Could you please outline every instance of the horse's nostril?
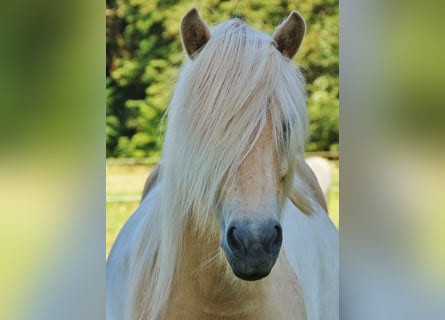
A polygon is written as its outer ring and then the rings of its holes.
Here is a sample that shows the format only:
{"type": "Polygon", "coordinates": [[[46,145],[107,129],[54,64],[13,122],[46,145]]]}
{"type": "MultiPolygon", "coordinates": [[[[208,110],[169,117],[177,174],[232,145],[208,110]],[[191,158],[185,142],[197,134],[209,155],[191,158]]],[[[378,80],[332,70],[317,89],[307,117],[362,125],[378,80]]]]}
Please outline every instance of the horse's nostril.
{"type": "Polygon", "coordinates": [[[274,226],[275,232],[276,230],[276,235],[272,242],[272,245],[275,246],[280,246],[282,241],[282,229],[280,225],[278,224],[274,226]]]}
{"type": "Polygon", "coordinates": [[[247,250],[245,244],[243,243],[241,231],[234,226],[233,226],[229,228],[227,235],[227,241],[230,248],[234,253],[241,252],[245,253],[246,255],[247,250]]]}
{"type": "Polygon", "coordinates": [[[240,223],[232,223],[227,230],[226,239],[228,247],[232,253],[236,256],[254,255],[266,253],[275,253],[279,251],[282,241],[282,230],[280,225],[277,221],[269,222],[261,226],[258,226],[240,223]]]}
{"type": "Polygon", "coordinates": [[[272,226],[269,226],[263,229],[263,238],[261,242],[264,250],[267,252],[271,252],[271,250],[275,250],[281,246],[282,240],[282,230],[280,224],[276,224],[272,226]]]}

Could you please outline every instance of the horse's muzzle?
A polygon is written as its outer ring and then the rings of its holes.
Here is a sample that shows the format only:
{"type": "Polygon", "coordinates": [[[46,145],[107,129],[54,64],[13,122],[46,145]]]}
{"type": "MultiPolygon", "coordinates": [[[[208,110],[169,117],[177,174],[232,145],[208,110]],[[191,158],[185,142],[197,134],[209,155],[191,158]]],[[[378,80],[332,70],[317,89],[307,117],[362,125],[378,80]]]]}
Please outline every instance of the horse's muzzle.
{"type": "Polygon", "coordinates": [[[267,276],[270,272],[278,256],[282,241],[282,230],[280,224],[277,220],[269,220],[262,223],[247,221],[234,221],[230,223],[225,233],[225,239],[222,239],[221,243],[228,261],[235,275],[241,279],[251,281],[258,280],[267,276]]]}

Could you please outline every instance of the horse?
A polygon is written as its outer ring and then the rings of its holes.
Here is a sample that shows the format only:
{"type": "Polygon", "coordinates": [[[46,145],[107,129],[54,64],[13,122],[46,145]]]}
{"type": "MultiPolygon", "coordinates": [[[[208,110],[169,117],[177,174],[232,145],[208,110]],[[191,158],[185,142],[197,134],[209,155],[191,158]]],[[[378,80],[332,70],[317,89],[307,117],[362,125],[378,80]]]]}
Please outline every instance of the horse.
{"type": "Polygon", "coordinates": [[[211,31],[196,9],[192,7],[180,21],[180,31],[184,50],[189,59],[181,71],[168,110],[167,125],[160,164],[148,178],[141,203],[120,232],[109,254],[106,272],[106,314],[108,320],[125,319],[293,319],[301,320],[338,319],[338,233],[327,214],[323,195],[313,173],[304,161],[304,146],[307,136],[308,124],[303,76],[292,60],[299,49],[305,34],[306,26],[302,16],[295,10],[280,24],[272,36],[252,29],[239,19],[232,19],[216,26],[211,31]]]}

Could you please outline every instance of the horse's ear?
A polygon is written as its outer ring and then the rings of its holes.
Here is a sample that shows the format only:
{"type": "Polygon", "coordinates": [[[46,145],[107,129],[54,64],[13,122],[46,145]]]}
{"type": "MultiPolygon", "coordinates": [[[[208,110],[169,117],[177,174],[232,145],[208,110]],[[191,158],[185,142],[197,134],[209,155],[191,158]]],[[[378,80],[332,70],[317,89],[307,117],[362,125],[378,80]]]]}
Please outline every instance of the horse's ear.
{"type": "Polygon", "coordinates": [[[292,59],[295,55],[300,47],[304,37],[306,30],[306,25],[303,17],[296,11],[292,11],[292,12],[288,17],[277,29],[273,35],[273,38],[276,44],[278,50],[287,58],[292,59]]]}
{"type": "Polygon", "coordinates": [[[210,31],[206,24],[202,19],[199,14],[196,8],[192,8],[185,14],[181,21],[181,31],[182,41],[184,49],[190,58],[192,59],[194,58],[194,54],[206,44],[210,38],[210,31]]]}

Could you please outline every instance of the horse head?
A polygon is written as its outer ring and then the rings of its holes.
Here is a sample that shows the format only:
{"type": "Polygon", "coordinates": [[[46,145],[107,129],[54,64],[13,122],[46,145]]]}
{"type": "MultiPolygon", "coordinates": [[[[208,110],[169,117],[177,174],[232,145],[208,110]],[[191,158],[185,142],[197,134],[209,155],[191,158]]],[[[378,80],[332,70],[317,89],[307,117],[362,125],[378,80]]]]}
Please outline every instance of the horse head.
{"type": "MultiPolygon", "coordinates": [[[[241,159],[237,157],[237,166],[227,187],[219,198],[217,213],[221,237],[220,244],[231,268],[236,276],[244,280],[256,280],[266,277],[270,272],[279,254],[283,236],[280,221],[281,215],[293,176],[288,156],[293,150],[280,150],[277,146],[277,140],[287,147],[292,146],[287,141],[292,120],[289,120],[285,111],[279,116],[271,116],[275,111],[269,106],[263,110],[268,114],[259,124],[250,139],[252,143],[247,145],[249,149],[244,151],[241,159]]],[[[280,53],[283,60],[291,60],[298,50],[305,33],[305,24],[303,19],[295,10],[278,28],[270,40],[273,50],[280,53]]],[[[185,51],[194,63],[198,63],[199,57],[212,37],[208,27],[199,15],[196,9],[191,9],[183,18],[181,22],[182,43],[185,51]]],[[[232,124],[244,116],[242,110],[228,122],[222,135],[236,135],[238,132],[231,132],[232,124]]],[[[252,92],[265,90],[259,83],[258,88],[251,88],[252,92]]],[[[222,86],[230,84],[231,79],[227,78],[222,86]]],[[[270,104],[277,99],[273,96],[269,96],[270,104]]],[[[214,167],[218,167],[220,163],[214,163],[214,167]]],[[[245,90],[240,87],[236,90],[245,90]]],[[[232,85],[236,85],[235,79],[232,85]]]]}

